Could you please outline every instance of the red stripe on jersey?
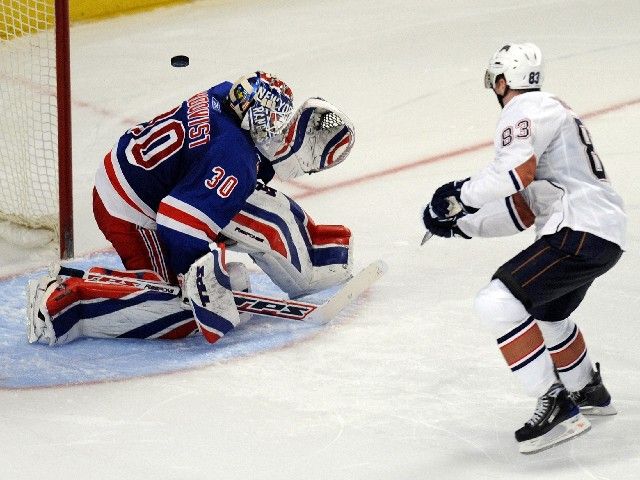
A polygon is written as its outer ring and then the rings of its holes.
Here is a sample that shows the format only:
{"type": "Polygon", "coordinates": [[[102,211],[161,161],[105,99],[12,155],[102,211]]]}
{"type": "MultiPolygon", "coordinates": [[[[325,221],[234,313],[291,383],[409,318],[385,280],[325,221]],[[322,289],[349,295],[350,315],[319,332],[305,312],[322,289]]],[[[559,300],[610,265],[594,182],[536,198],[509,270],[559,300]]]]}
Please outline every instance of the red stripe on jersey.
{"type": "Polygon", "coordinates": [[[112,153],[110,152],[105,156],[104,160],[105,170],[108,178],[113,187],[121,198],[129,205],[133,208],[147,217],[155,221],[155,219],[146,214],[126,192],[123,187],[116,175],[115,169],[112,163],[112,153]]]}
{"type": "Polygon", "coordinates": [[[326,164],[328,165],[332,165],[334,161],[333,157],[334,157],[336,151],[341,147],[350,142],[350,135],[346,135],[338,144],[336,144],[329,154],[327,160],[326,164]]]}
{"type": "Polygon", "coordinates": [[[561,350],[556,352],[551,352],[551,357],[556,368],[560,369],[565,368],[573,364],[582,357],[586,349],[586,345],[583,338],[582,333],[578,330],[574,339],[561,350]]]}
{"type": "Polygon", "coordinates": [[[216,239],[218,233],[213,230],[205,223],[196,217],[186,212],[164,202],[161,202],[159,206],[158,213],[190,227],[204,232],[207,237],[213,241],[216,239]]]}
{"type": "Polygon", "coordinates": [[[500,346],[500,349],[508,365],[512,367],[520,362],[538,350],[544,343],[543,337],[539,327],[534,321],[530,326],[509,342],[500,346]]]}
{"type": "Polygon", "coordinates": [[[283,257],[288,258],[288,253],[282,237],[276,228],[258,221],[246,216],[242,213],[238,213],[233,217],[233,221],[237,222],[237,223],[261,234],[265,237],[269,244],[271,249],[281,254],[283,257]]]}
{"type": "Polygon", "coordinates": [[[520,180],[523,189],[525,188],[534,181],[537,164],[537,159],[535,155],[532,155],[527,161],[515,168],[515,172],[520,180]]]}
{"type": "Polygon", "coordinates": [[[148,229],[138,228],[139,233],[143,239],[147,248],[150,260],[155,266],[154,270],[166,281],[169,281],[168,269],[164,258],[164,254],[157,238],[157,232],[148,229]]]}
{"type": "Polygon", "coordinates": [[[526,202],[523,196],[518,192],[512,196],[514,206],[517,214],[524,227],[528,228],[533,225],[535,219],[535,215],[526,202]]]}

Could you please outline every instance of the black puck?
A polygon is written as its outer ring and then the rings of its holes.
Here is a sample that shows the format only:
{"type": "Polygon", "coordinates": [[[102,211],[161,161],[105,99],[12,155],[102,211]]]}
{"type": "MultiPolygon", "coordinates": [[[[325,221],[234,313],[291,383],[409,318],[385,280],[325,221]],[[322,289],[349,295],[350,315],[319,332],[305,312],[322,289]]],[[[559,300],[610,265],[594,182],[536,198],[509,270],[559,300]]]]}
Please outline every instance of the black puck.
{"type": "Polygon", "coordinates": [[[171,58],[171,65],[174,67],[185,67],[189,65],[189,59],[190,58],[185,55],[176,55],[171,58]]]}

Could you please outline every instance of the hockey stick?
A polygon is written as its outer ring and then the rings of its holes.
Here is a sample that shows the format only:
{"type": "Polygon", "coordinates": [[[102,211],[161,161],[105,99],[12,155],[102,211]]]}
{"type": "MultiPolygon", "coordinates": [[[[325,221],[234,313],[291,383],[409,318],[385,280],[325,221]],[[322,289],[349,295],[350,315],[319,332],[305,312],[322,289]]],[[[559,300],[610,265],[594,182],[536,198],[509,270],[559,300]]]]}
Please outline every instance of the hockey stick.
{"type": "Polygon", "coordinates": [[[422,246],[429,240],[430,240],[433,235],[430,231],[427,230],[423,237],[420,245],[422,246]]]}
{"type": "MultiPolygon", "coordinates": [[[[338,312],[362,293],[387,271],[386,263],[378,259],[365,268],[340,287],[334,295],[322,304],[316,304],[237,291],[232,291],[238,311],[266,317],[300,321],[320,325],[328,323],[338,312]]],[[[99,273],[91,273],[87,274],[82,270],[61,266],[57,275],[82,278],[88,281],[112,283],[173,294],[179,296],[181,292],[179,287],[163,283],[128,277],[123,277],[99,273]]]]}

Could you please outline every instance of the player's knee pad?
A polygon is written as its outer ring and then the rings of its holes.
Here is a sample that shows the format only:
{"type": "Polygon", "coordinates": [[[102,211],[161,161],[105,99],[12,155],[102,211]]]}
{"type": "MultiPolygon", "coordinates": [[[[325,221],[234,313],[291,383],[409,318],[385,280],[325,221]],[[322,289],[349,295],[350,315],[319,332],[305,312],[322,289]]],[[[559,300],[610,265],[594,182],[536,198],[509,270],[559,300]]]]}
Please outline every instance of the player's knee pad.
{"type": "Polygon", "coordinates": [[[479,291],[474,300],[474,309],[482,324],[498,336],[509,330],[515,325],[521,322],[529,316],[529,314],[521,303],[508,289],[500,280],[494,279],[489,284],[479,291]]]}
{"type": "Polygon", "coordinates": [[[183,283],[183,293],[191,306],[198,328],[209,343],[214,343],[239,323],[239,316],[234,299],[229,275],[225,268],[221,250],[212,244],[212,251],[194,262],[184,276],[183,283]]]}

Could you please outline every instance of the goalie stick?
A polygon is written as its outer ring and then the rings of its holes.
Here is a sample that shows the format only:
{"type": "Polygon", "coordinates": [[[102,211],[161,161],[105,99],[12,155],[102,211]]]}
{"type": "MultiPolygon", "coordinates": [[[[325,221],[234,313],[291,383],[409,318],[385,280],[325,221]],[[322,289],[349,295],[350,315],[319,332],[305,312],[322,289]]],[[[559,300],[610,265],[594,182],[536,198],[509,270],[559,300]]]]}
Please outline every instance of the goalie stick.
{"type": "MultiPolygon", "coordinates": [[[[377,260],[366,267],[340,287],[337,292],[322,304],[316,304],[237,291],[232,291],[238,311],[266,317],[300,321],[318,325],[326,324],[339,312],[367,289],[386,272],[388,266],[381,260],[377,260]]],[[[61,266],[57,275],[72,277],[84,278],[90,282],[104,282],[135,286],[140,288],[174,294],[178,296],[181,292],[178,286],[135,278],[118,276],[91,272],[87,274],[82,270],[61,266]]]]}

